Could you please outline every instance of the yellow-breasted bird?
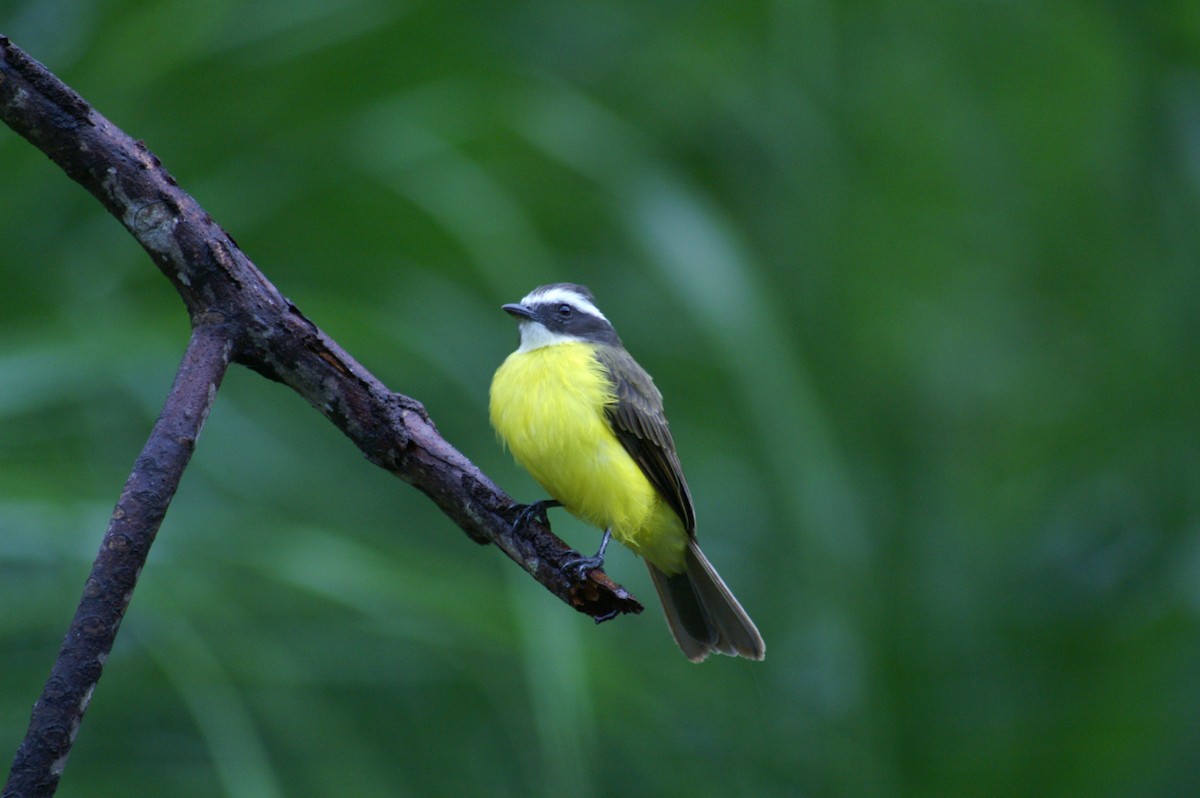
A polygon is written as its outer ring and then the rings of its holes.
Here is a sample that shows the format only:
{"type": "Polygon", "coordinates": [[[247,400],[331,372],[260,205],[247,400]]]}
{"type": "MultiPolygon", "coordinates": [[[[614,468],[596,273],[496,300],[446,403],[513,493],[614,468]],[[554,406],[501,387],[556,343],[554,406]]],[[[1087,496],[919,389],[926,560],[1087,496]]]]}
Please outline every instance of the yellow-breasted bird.
{"type": "Polygon", "coordinates": [[[562,506],[585,522],[606,530],[598,554],[577,563],[583,570],[600,566],[610,535],[645,559],[676,643],[691,661],[701,662],[711,651],[762,660],[766,648],[757,628],[703,554],[695,540],[695,511],[663,409],[662,398],[649,374],[631,357],[588,289],[578,284],[560,283],[538,287],[519,302],[502,308],[519,320],[520,344],[496,372],[490,390],[490,423],[517,460],[553,498],[529,506],[541,518],[547,507],[562,506]]]}

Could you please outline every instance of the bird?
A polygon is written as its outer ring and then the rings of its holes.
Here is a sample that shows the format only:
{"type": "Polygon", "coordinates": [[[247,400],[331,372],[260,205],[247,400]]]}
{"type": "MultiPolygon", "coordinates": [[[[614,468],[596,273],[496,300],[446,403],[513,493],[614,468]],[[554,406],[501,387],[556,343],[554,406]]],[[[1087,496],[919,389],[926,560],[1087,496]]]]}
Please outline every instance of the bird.
{"type": "Polygon", "coordinates": [[[688,660],[700,662],[713,652],[755,660],[764,659],[765,645],[759,630],[701,550],[695,538],[695,509],[663,408],[663,398],[649,374],[629,354],[608,318],[600,311],[589,288],[565,281],[537,287],[518,302],[501,306],[519,322],[519,345],[496,370],[489,391],[489,418],[501,442],[552,498],[527,505],[517,518],[518,525],[535,516],[545,523],[547,508],[562,507],[582,521],[605,531],[597,554],[567,564],[580,576],[602,564],[610,537],[617,540],[645,560],[673,637],[688,660]]]}

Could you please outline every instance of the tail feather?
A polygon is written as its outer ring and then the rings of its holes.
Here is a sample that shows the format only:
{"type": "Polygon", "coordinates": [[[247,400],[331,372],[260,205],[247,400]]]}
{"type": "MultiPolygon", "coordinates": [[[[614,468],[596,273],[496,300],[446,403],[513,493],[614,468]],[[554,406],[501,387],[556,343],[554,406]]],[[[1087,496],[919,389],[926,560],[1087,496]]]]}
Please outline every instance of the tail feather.
{"type": "Polygon", "coordinates": [[[686,570],[681,574],[669,575],[648,563],[649,569],[669,626],[678,645],[690,661],[701,662],[713,651],[760,661],[765,656],[765,644],[755,625],[704,555],[694,540],[690,540],[686,554],[686,570]]]}

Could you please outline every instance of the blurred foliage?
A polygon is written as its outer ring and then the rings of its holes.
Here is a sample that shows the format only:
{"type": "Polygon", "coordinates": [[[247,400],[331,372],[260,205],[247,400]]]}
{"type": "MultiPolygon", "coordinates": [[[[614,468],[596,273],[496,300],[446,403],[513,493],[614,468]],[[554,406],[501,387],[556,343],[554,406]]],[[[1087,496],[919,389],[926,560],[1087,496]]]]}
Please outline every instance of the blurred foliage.
{"type": "MultiPolygon", "coordinates": [[[[289,298],[394,389],[424,400],[443,433],[518,498],[540,496],[494,441],[485,414],[488,380],[517,337],[498,306],[549,280],[586,282],[663,391],[698,507],[704,546],[762,628],[770,651],[761,665],[723,659],[692,667],[676,651],[656,610],[597,627],[545,593],[493,549],[476,548],[422,496],[365,462],[341,435],[287,390],[237,368],[229,376],[153,553],[67,769],[60,796],[488,795],[669,796],[1185,795],[1200,792],[1200,432],[1200,16],[1194,3],[1036,2],[485,2],[0,0],[0,28],[156,153],[289,298]]],[[[14,752],[67,624],[110,510],[169,385],[188,330],[181,302],[129,235],[28,143],[0,129],[0,756],[14,752]]],[[[621,551],[608,571],[648,601],[654,595],[642,566],[621,551]]],[[[558,513],[555,528],[585,551],[599,536],[558,513]]]]}

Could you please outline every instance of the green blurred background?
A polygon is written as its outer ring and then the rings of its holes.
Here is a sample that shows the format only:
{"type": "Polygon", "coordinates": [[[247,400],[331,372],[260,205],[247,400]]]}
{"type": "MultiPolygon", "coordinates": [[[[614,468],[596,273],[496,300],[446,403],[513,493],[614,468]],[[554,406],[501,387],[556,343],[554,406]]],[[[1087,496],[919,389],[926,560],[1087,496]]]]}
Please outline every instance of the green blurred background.
{"type": "MultiPolygon", "coordinates": [[[[662,389],[697,505],[703,545],[764,631],[767,661],[687,663],[671,643],[643,566],[622,550],[607,570],[651,605],[644,615],[597,626],[545,593],[495,549],[475,546],[421,495],[377,468],[296,395],[241,368],[230,372],[156,546],[79,736],[59,796],[828,796],[1193,795],[1200,791],[1200,309],[1200,7],[1193,2],[414,2],[306,0],[175,2],[0,1],[0,28],[153,152],[298,306],[392,388],[423,400],[445,436],[519,499],[541,495],[496,443],[485,416],[489,377],[517,339],[500,305],[547,281],[585,282],[662,389]]],[[[163,400],[188,333],[181,301],[131,238],[39,152],[4,128],[0,148],[0,754],[9,762],[62,638],[113,504],[163,400]]],[[[599,534],[556,513],[555,529],[586,552],[599,534]]]]}

